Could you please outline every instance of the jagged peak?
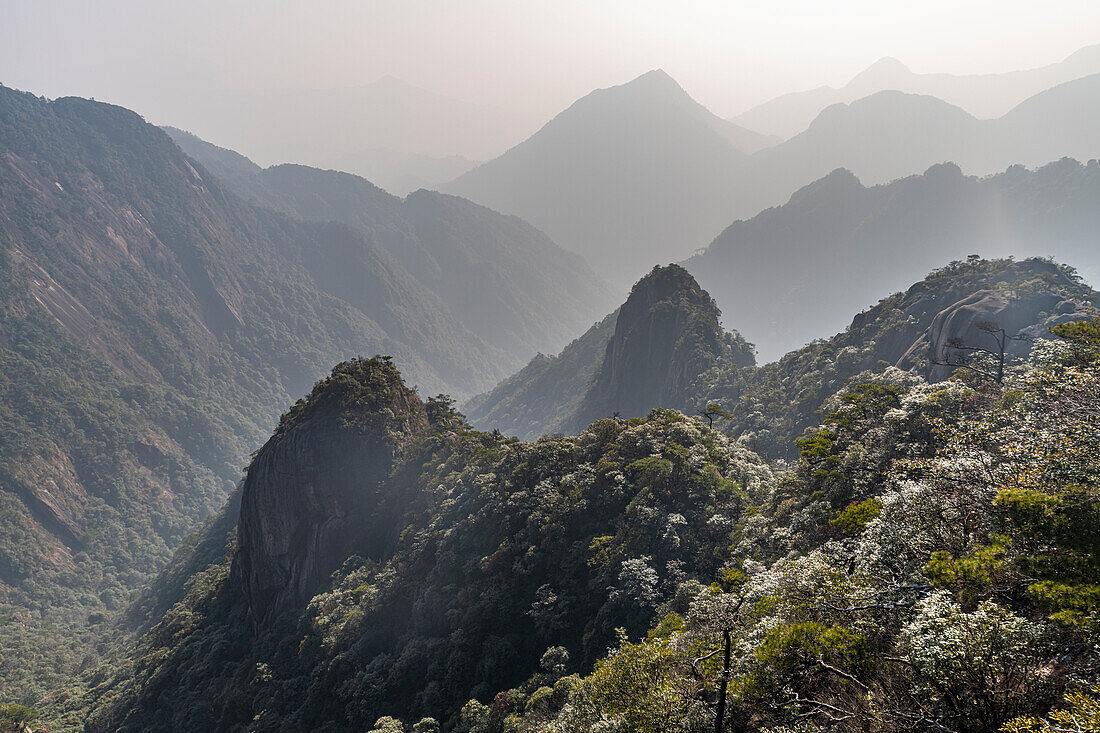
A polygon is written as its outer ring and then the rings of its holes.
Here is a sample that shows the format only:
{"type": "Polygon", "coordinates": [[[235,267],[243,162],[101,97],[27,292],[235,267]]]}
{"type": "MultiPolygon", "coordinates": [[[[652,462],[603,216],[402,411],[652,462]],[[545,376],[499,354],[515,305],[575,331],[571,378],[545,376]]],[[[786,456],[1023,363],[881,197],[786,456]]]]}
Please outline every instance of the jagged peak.
{"type": "Polygon", "coordinates": [[[629,82],[620,86],[639,86],[661,87],[668,88],[673,87],[679,89],[680,85],[665,71],[661,68],[657,68],[644,73],[629,82]]]}
{"type": "Polygon", "coordinates": [[[376,356],[369,359],[361,357],[336,364],[330,375],[316,383],[308,396],[299,400],[280,420],[276,435],[284,434],[293,427],[319,413],[339,412],[344,426],[351,426],[384,428],[392,433],[395,427],[401,432],[413,432],[413,426],[422,422],[421,401],[414,391],[406,386],[399,371],[389,356],[376,356]]]}
{"type": "Polygon", "coordinates": [[[663,266],[655,265],[653,269],[635,283],[628,298],[627,303],[639,298],[643,298],[651,302],[670,299],[678,293],[689,294],[700,294],[709,297],[696,280],[686,269],[676,263],[663,266]]]}
{"type": "Polygon", "coordinates": [[[653,69],[625,83],[601,89],[595,90],[585,98],[611,98],[624,99],[629,98],[651,100],[669,100],[682,104],[696,104],[693,100],[678,82],[662,69],[653,69]]]}
{"type": "Polygon", "coordinates": [[[888,84],[896,80],[900,77],[907,77],[912,75],[912,71],[899,60],[893,57],[887,56],[881,58],[866,69],[855,76],[849,83],[848,87],[870,84],[875,85],[888,84]]]}
{"type": "Polygon", "coordinates": [[[798,204],[821,196],[828,193],[838,192],[847,193],[853,190],[864,189],[863,185],[859,179],[851,170],[844,168],[837,168],[825,176],[810,183],[797,190],[791,197],[789,201],[790,204],[798,204]]]}

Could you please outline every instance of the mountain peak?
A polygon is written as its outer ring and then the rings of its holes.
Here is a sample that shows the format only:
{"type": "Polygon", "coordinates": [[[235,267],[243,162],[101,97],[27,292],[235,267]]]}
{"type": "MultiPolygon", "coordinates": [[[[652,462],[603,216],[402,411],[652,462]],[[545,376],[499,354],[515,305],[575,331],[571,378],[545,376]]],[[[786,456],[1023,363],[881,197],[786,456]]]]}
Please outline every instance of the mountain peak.
{"type": "Polygon", "coordinates": [[[851,88],[870,87],[880,89],[899,82],[913,75],[913,72],[898,59],[888,56],[880,59],[852,79],[846,87],[851,88]]]}
{"type": "Polygon", "coordinates": [[[362,549],[380,544],[393,528],[373,526],[368,522],[379,500],[378,490],[403,444],[428,427],[425,411],[419,397],[405,385],[398,370],[386,356],[341,363],[282,418],[274,435],[256,454],[243,481],[238,536],[239,550],[233,571],[246,597],[253,620],[259,628],[284,610],[309,599],[316,588],[350,553],[349,547],[362,549]],[[331,468],[341,464],[341,456],[356,456],[355,471],[344,472],[331,468]]]}
{"type": "Polygon", "coordinates": [[[823,197],[834,198],[840,196],[848,196],[854,190],[865,188],[858,177],[850,170],[846,168],[837,168],[825,176],[810,183],[797,190],[790,198],[789,204],[797,206],[806,202],[820,203],[823,197]]]}
{"type": "Polygon", "coordinates": [[[690,385],[730,349],[719,321],[720,314],[714,301],[687,270],[677,264],[655,267],[637,282],[619,312],[614,333],[607,345],[605,355],[582,405],[576,424],[580,427],[595,419],[618,413],[628,417],[643,416],[654,406],[684,409],[690,385]]]}
{"type": "Polygon", "coordinates": [[[626,84],[640,84],[644,83],[655,84],[678,84],[666,71],[660,68],[656,68],[644,73],[626,84]]]}
{"type": "Polygon", "coordinates": [[[645,94],[658,95],[674,95],[689,98],[686,92],[677,81],[662,69],[654,69],[637,77],[630,81],[610,89],[628,90],[645,94]]]}

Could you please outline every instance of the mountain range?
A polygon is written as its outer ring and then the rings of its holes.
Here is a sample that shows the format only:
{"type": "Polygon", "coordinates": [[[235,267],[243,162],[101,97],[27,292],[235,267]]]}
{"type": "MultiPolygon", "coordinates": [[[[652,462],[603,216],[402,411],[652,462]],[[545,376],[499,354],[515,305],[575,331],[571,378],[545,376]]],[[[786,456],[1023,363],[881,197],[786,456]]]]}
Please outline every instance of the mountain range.
{"type": "Polygon", "coordinates": [[[184,151],[225,182],[231,190],[246,199],[313,222],[336,221],[356,229],[381,247],[408,273],[437,297],[450,314],[481,340],[500,350],[506,360],[525,360],[538,351],[555,351],[612,305],[611,287],[591,272],[580,256],[564,251],[543,234],[515,216],[503,216],[455,196],[420,190],[401,200],[363,179],[346,173],[287,164],[262,169],[240,154],[211,145],[183,131],[168,128],[168,132],[184,151]]]}
{"type": "Polygon", "coordinates": [[[443,159],[456,155],[475,160],[489,158],[521,140],[530,130],[529,122],[504,109],[465,101],[423,89],[388,75],[365,85],[336,88],[318,88],[275,94],[251,94],[215,95],[197,113],[190,115],[183,109],[176,123],[198,130],[211,139],[233,143],[256,159],[268,163],[286,161],[325,166],[374,150],[386,150],[395,154],[443,159]],[[278,124],[267,124],[272,119],[280,120],[278,124]]]}
{"type": "Polygon", "coordinates": [[[654,70],[622,86],[594,91],[561,113],[526,141],[456,179],[444,189],[501,211],[519,215],[547,233],[563,247],[582,254],[602,276],[631,281],[655,263],[669,258],[670,253],[686,254],[729,221],[729,196],[746,166],[750,152],[768,144],[767,139],[718,118],[689,97],[679,85],[662,70],[654,70]]]}
{"type": "Polygon", "coordinates": [[[787,203],[731,225],[706,248],[683,263],[716,300],[725,315],[755,345],[761,361],[771,361],[823,333],[839,332],[861,305],[905,286],[912,272],[928,271],[940,263],[976,254],[988,257],[1027,256],[1039,253],[1077,264],[1088,281],[1100,282],[1100,252],[1096,233],[1100,224],[1100,167],[1095,160],[1086,165],[1067,159],[1031,171],[1017,165],[1000,174],[984,178],[965,176],[956,165],[943,164],[887,184],[866,187],[851,171],[839,169],[796,192],[787,203]]]}
{"type": "Polygon", "coordinates": [[[810,90],[785,94],[754,107],[732,118],[732,122],[751,130],[787,139],[803,131],[825,108],[838,103],[849,103],[881,91],[893,90],[911,94],[932,96],[965,110],[976,118],[985,119],[1000,117],[1024,100],[1044,90],[1072,80],[1100,72],[1100,46],[1089,46],[1079,50],[1060,62],[1034,69],[992,74],[955,75],[942,73],[914,73],[898,60],[890,57],[880,59],[839,89],[823,86],[810,90]]]}
{"type": "MultiPolygon", "coordinates": [[[[356,174],[291,163],[265,167],[177,128],[156,128],[128,110],[79,98],[46,99],[0,87],[0,728],[22,725],[34,703],[54,730],[325,730],[382,733],[633,730],[788,730],[811,722],[844,730],[997,730],[1012,717],[1043,714],[1100,667],[1090,635],[1098,628],[1095,481],[1100,441],[1093,412],[1100,376],[1100,295],[1085,280],[1098,276],[1100,162],[1088,159],[1098,140],[1100,73],[1037,92],[997,119],[983,121],[937,98],[887,90],[824,109],[803,133],[783,142],[713,116],[660,70],[622,86],[591,93],[504,155],[460,176],[447,193],[418,189],[400,198],[356,174]],[[972,636],[1002,641],[1009,651],[964,658],[972,636]]],[[[334,103],[331,138],[306,144],[339,147],[357,95],[296,99],[298,122],[334,103]]],[[[412,99],[409,109],[444,109],[445,103],[388,81],[362,95],[412,99]]]]}
{"type": "MultiPolygon", "coordinates": [[[[919,397],[940,426],[957,406],[982,400],[982,382],[928,385],[917,375],[880,362],[897,357],[936,379],[930,357],[980,336],[986,318],[1038,336],[1055,324],[1094,316],[1097,294],[1055,263],[972,260],[945,267],[859,316],[847,333],[796,352],[772,368],[758,369],[718,337],[715,305],[681,267],[656,268],[639,282],[621,309],[593,385],[605,408],[646,409],[629,401],[653,370],[645,360],[620,356],[665,353],[671,338],[678,369],[703,381],[661,380],[665,400],[724,399],[734,410],[726,429],[747,440],[731,440],[720,429],[653,403],[645,416],[608,415],[571,437],[549,436],[530,443],[470,428],[444,401],[419,399],[386,358],[343,363],[284,415],[273,435],[254,456],[236,503],[178,555],[174,566],[190,568],[189,578],[160,584],[160,609],[124,664],[105,663],[61,708],[88,710],[87,730],[218,728],[407,730],[402,718],[422,729],[495,730],[528,716],[541,720],[588,694],[607,694],[607,706],[623,702],[622,684],[644,685],[632,668],[615,672],[616,658],[650,642],[674,654],[667,641],[691,632],[681,619],[718,597],[736,603],[740,589],[768,563],[799,562],[801,543],[843,539],[839,525],[872,485],[820,467],[826,462],[917,460],[935,451],[933,419],[914,420],[910,402],[919,397]],[[771,447],[785,445],[821,407],[840,404],[819,430],[800,444],[793,469],[780,475],[743,443],[769,445],[764,426],[780,431],[771,447]],[[730,563],[730,554],[750,550],[761,567],[730,563]],[[869,452],[875,440],[900,444],[886,455],[869,452]],[[607,693],[586,692],[609,674],[616,682],[607,693]],[[858,420],[861,442],[838,455],[858,420]],[[902,432],[888,439],[881,432],[885,414],[902,432]]],[[[792,580],[768,585],[754,613],[767,613],[804,571],[800,563],[792,580]]],[[[756,704],[740,715],[791,717],[756,704]]],[[[865,547],[845,553],[836,564],[864,562],[865,547]]],[[[890,547],[874,525],[864,542],[890,547]]],[[[796,619],[788,622],[801,633],[819,633],[796,619]]],[[[797,585],[793,602],[805,605],[807,594],[797,585]]],[[[656,658],[639,676],[649,681],[656,658]]]]}
{"type": "Polygon", "coordinates": [[[261,174],[244,159],[225,152],[224,180],[182,151],[167,134],[126,109],[78,98],[48,100],[0,86],[0,481],[0,601],[2,605],[0,678],[6,694],[30,694],[67,677],[96,646],[99,629],[164,562],[198,522],[224,504],[248,455],[289,403],[338,362],[364,352],[389,354],[426,393],[471,394],[488,388],[539,350],[562,344],[607,309],[598,278],[529,225],[456,198],[429,193],[400,200],[353,176],[291,166],[261,174]],[[275,197],[267,207],[248,202],[231,189],[255,174],[255,186],[275,197]],[[471,292],[453,284],[455,276],[480,286],[471,292]],[[477,322],[481,337],[462,321],[477,322]]]}
{"type": "Polygon", "coordinates": [[[796,190],[840,167],[849,168],[866,183],[882,183],[952,160],[973,176],[997,173],[1015,164],[1040,165],[1068,156],[1086,161],[1100,154],[1100,74],[1077,79],[1035,94],[996,120],[979,120],[962,109],[932,97],[884,90],[849,104],[836,104],[822,111],[804,132],[779,144],[723,122],[696,103],[668,75],[656,70],[619,87],[597,91],[578,101],[523,143],[454,180],[446,189],[495,209],[526,218],[566,248],[584,255],[598,273],[617,282],[634,280],[655,262],[684,258],[711,240],[728,223],[787,201],[796,190]]]}

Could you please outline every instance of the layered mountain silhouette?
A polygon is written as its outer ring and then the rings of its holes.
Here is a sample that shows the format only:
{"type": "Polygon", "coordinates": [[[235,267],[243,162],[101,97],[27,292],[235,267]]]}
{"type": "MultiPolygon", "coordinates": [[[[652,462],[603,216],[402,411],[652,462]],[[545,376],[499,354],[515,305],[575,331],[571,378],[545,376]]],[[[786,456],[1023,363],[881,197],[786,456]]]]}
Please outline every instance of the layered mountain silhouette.
{"type": "Polygon", "coordinates": [[[95,641],[96,627],[163,563],[198,521],[223,504],[250,453],[287,405],[339,361],[364,353],[388,353],[426,393],[472,394],[490,387],[540,349],[555,348],[605,310],[599,279],[532,227],[457,198],[429,193],[398,200],[356,177],[294,166],[260,175],[248,160],[224,151],[216,174],[183,153],[167,134],[128,110],[75,97],[51,101],[0,86],[0,496],[5,518],[0,528],[0,602],[19,616],[19,624],[0,626],[4,649],[20,650],[8,659],[50,659],[27,674],[4,666],[5,693],[25,695],[66,678],[95,641]],[[273,198],[262,207],[232,192],[252,184],[273,198]],[[477,321],[481,337],[465,324],[477,321]]]}
{"type": "Polygon", "coordinates": [[[375,148],[329,158],[325,162],[325,167],[348,172],[367,179],[394,195],[402,196],[422,188],[437,189],[476,166],[478,162],[459,155],[433,156],[416,153],[406,153],[384,148],[375,148]]]}
{"type": "Polygon", "coordinates": [[[989,178],[965,177],[956,165],[937,165],[919,175],[876,186],[865,186],[850,171],[839,169],[797,192],[786,204],[729,226],[707,249],[684,263],[748,340],[756,344],[761,359],[767,362],[823,333],[838,332],[861,305],[904,286],[914,272],[928,271],[941,261],[960,260],[975,253],[991,257],[1046,255],[1077,264],[1088,280],[1100,280],[1100,257],[1096,233],[1100,224],[1100,164],[1064,160],[1032,171],[1019,166],[989,178]]]}
{"type": "Polygon", "coordinates": [[[1100,46],[1089,46],[1076,52],[1061,62],[1034,69],[995,74],[959,75],[934,73],[924,74],[914,73],[898,60],[888,57],[881,59],[856,76],[844,87],[837,89],[825,86],[810,90],[786,94],[752,108],[730,120],[746,128],[786,139],[802,132],[821,111],[833,104],[848,103],[881,91],[893,90],[913,94],[933,96],[965,110],[979,119],[1000,117],[1025,99],[1051,87],[1089,75],[1100,73],[1100,46]]]}
{"type": "Polygon", "coordinates": [[[967,174],[982,175],[998,172],[1014,164],[1037,166],[1068,156],[1084,161],[1100,156],[1100,73],[1066,83],[1034,95],[998,119],[980,120],[961,109],[934,97],[883,91],[849,104],[838,104],[825,109],[803,133],[754,157],[756,189],[771,183],[773,196],[786,196],[791,182],[813,180],[840,166],[850,169],[866,183],[880,183],[922,171],[930,165],[943,162],[956,162],[967,174]]]}
{"type": "Polygon", "coordinates": [[[539,351],[557,351],[574,335],[613,305],[609,286],[595,275],[579,256],[564,251],[542,233],[516,217],[503,216],[458,197],[420,190],[402,200],[353,175],[295,165],[283,165],[262,169],[241,155],[212,145],[179,130],[169,129],[169,134],[187,152],[242,197],[311,221],[337,221],[359,230],[381,247],[421,284],[433,292],[463,326],[510,357],[521,362],[539,351]]]}
{"type": "Polygon", "coordinates": [[[718,118],[696,102],[666,73],[657,69],[621,86],[598,90],[577,101],[526,141],[453,181],[446,189],[500,211],[519,215],[549,234],[558,243],[585,256],[600,274],[632,280],[657,262],[687,253],[729,220],[732,193],[748,161],[748,154],[771,141],[718,118]]]}
{"type": "Polygon", "coordinates": [[[521,216],[548,233],[558,243],[585,256],[601,275],[620,281],[638,277],[654,262],[683,257],[713,238],[724,224],[785,202],[797,189],[841,166],[850,169],[866,183],[880,183],[922,171],[935,164],[954,161],[968,174],[983,175],[1003,171],[1013,164],[1041,165],[1068,155],[1086,161],[1100,154],[1100,74],[1075,80],[1037,94],[996,120],[979,120],[964,110],[934,97],[887,91],[825,109],[804,132],[776,146],[758,137],[745,142],[746,130],[726,126],[694,101],[668,75],[656,70],[622,86],[599,90],[578,101],[524,143],[456,179],[447,189],[495,209],[521,216]]]}
{"type": "MultiPolygon", "coordinates": [[[[656,269],[639,281],[622,307],[554,357],[541,356],[489,392],[469,400],[463,408],[474,425],[483,430],[499,429],[529,440],[551,432],[577,433],[592,421],[615,414],[633,418],[653,407],[671,407],[696,415],[715,402],[733,414],[726,429],[765,456],[792,458],[793,440],[819,417],[814,412],[822,401],[857,373],[891,364],[937,382],[950,377],[960,354],[954,344],[983,345],[990,337],[982,324],[995,323],[1011,335],[1023,333],[1029,338],[1009,342],[1008,353],[1016,359],[1027,355],[1033,338],[1049,338],[1049,325],[1096,316],[1100,295],[1079,280],[1071,268],[1046,260],[988,260],[972,257],[935,270],[928,277],[848,318],[835,336],[810,343],[762,366],[756,366],[752,347],[739,333],[722,330],[719,308],[691,274],[677,266],[656,269]],[[582,388],[585,398],[577,403],[574,397],[582,388]]],[[[813,294],[802,292],[802,304],[815,302],[813,294]]]]}

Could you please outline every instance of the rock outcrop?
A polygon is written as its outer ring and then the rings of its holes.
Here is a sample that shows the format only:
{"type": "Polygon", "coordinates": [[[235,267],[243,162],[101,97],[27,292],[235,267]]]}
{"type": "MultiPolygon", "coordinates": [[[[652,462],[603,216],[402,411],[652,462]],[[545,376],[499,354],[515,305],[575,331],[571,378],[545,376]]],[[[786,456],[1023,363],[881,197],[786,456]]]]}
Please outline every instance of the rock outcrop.
{"type": "Polygon", "coordinates": [[[400,374],[388,359],[345,361],[284,417],[274,435],[255,456],[244,481],[238,532],[239,549],[233,573],[242,585],[254,623],[261,627],[283,611],[309,599],[318,586],[352,553],[376,558],[383,550],[394,528],[389,525],[401,514],[376,511],[384,498],[385,482],[404,444],[428,426],[421,400],[401,382],[400,374]]]}
{"type": "Polygon", "coordinates": [[[722,359],[732,358],[747,365],[754,363],[750,346],[725,333],[719,322],[720,313],[714,301],[685,269],[677,265],[655,268],[635,285],[619,313],[614,333],[607,345],[603,360],[574,420],[574,429],[579,429],[593,420],[617,413],[625,417],[645,416],[653,407],[686,409],[692,395],[691,388],[702,374],[722,359]]]}
{"type": "Polygon", "coordinates": [[[982,349],[995,360],[1003,342],[1005,356],[1009,359],[1027,357],[1034,339],[1049,337],[1049,327],[1064,322],[1087,319],[1095,316],[1095,309],[1083,302],[1067,297],[1062,288],[1072,286],[1066,275],[1054,265],[1040,261],[1029,261],[1031,278],[1021,280],[1008,287],[982,289],[961,298],[937,313],[928,328],[896,363],[901,368],[917,368],[931,381],[943,381],[975,354],[974,349],[982,349]]]}

